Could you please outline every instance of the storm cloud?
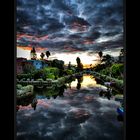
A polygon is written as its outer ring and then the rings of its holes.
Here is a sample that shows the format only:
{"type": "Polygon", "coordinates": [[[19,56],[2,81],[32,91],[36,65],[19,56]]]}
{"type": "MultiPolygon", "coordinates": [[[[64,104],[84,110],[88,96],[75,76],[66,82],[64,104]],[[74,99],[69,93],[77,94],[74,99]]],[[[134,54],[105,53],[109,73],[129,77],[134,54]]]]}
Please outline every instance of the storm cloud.
{"type": "Polygon", "coordinates": [[[35,47],[39,47],[46,48],[50,49],[51,51],[60,52],[58,51],[65,52],[90,51],[103,50],[121,47],[123,47],[123,0],[31,0],[33,1],[25,0],[17,0],[17,46],[23,46],[25,47],[33,45],[31,44],[36,44],[35,47]]]}

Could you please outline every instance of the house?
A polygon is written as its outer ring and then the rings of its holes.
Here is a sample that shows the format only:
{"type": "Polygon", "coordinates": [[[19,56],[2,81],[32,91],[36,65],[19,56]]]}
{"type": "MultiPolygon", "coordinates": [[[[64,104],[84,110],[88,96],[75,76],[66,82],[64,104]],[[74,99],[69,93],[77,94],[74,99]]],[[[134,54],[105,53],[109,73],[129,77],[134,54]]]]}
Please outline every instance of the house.
{"type": "Polygon", "coordinates": [[[28,60],[25,58],[17,58],[16,63],[16,73],[19,74],[23,73],[23,63],[28,60]]]}
{"type": "Polygon", "coordinates": [[[43,62],[39,60],[28,60],[26,61],[32,63],[32,64],[37,70],[43,68],[43,62]]]}

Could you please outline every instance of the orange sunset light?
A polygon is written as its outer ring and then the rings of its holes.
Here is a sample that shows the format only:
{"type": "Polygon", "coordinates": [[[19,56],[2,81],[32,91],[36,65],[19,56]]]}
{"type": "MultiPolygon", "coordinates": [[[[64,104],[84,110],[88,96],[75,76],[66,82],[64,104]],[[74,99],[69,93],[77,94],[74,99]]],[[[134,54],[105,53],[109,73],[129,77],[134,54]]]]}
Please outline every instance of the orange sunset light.
{"type": "MultiPolygon", "coordinates": [[[[20,48],[24,50],[29,50],[29,52],[32,48],[33,47],[25,46],[17,46],[17,48],[20,48]]],[[[36,51],[38,51],[39,52],[49,50],[46,48],[40,47],[36,47],[36,51]]]]}

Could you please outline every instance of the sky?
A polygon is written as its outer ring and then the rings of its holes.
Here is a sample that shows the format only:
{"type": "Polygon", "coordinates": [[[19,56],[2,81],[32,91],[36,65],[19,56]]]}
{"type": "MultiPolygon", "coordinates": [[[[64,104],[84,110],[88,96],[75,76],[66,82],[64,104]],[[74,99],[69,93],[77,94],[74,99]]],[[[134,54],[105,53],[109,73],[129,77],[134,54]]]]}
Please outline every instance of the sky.
{"type": "Polygon", "coordinates": [[[97,54],[98,51],[103,51],[103,54],[109,54],[113,56],[118,56],[120,51],[123,46],[123,0],[17,0],[17,57],[23,57],[30,58],[30,51],[33,45],[37,52],[37,56],[40,57],[40,53],[43,52],[50,51],[51,55],[49,59],[57,59],[64,60],[67,64],[70,60],[72,64],[76,64],[76,57],[80,57],[81,61],[85,64],[92,64],[96,62],[99,58],[97,54]]]}

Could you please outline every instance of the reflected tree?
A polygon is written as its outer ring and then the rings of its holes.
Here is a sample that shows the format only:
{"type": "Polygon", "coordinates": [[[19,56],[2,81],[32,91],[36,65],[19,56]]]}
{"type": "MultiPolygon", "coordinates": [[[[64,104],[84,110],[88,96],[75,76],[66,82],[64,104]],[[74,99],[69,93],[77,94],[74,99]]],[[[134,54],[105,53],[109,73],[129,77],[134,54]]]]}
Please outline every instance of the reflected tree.
{"type": "Polygon", "coordinates": [[[103,52],[101,51],[99,51],[98,54],[100,58],[100,62],[103,55],[103,52]]]}
{"type": "Polygon", "coordinates": [[[76,88],[79,90],[81,88],[81,84],[83,81],[83,76],[79,76],[81,77],[77,77],[77,84],[76,88]]]}
{"type": "Polygon", "coordinates": [[[31,105],[34,110],[36,110],[37,103],[38,103],[36,98],[34,98],[31,104],[31,105]]]}

